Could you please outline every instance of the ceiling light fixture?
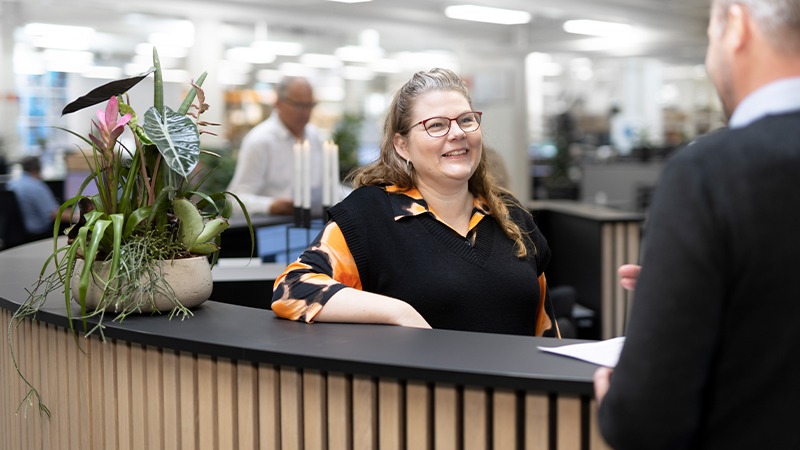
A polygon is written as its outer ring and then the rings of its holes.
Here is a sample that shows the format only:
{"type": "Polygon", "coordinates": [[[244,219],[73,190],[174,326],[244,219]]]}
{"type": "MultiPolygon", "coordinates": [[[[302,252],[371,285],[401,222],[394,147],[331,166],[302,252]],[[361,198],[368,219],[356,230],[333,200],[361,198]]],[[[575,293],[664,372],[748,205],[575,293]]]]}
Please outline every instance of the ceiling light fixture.
{"type": "Polygon", "coordinates": [[[445,15],[450,18],[464,20],[490,23],[508,25],[523,24],[528,23],[532,20],[532,16],[529,12],[522,11],[480,6],[474,5],[457,5],[445,8],[445,15]]]}
{"type": "Polygon", "coordinates": [[[621,36],[630,33],[633,27],[628,24],[590,20],[569,20],[564,23],[563,28],[568,33],[607,37],[614,36],[621,36]]]}
{"type": "Polygon", "coordinates": [[[373,1],[371,0],[329,0],[327,1],[342,3],[361,3],[373,1]]]}

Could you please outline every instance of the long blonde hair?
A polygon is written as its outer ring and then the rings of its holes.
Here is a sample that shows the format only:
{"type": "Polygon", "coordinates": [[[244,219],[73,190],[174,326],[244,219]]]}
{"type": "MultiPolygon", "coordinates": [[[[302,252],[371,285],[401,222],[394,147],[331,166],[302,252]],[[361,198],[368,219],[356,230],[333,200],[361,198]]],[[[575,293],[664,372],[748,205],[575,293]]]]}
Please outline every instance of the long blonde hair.
{"type": "MultiPolygon", "coordinates": [[[[406,173],[407,162],[396,152],[394,145],[394,135],[399,134],[406,137],[411,127],[411,113],[417,98],[431,91],[453,91],[462,94],[472,109],[472,102],[465,84],[458,75],[447,69],[435,68],[428,72],[418,72],[403,86],[397,91],[389,108],[385,121],[379,158],[374,162],[356,169],[349,176],[355,189],[361,186],[382,186],[393,185],[405,191],[416,187],[416,173],[413,169],[406,173]]],[[[518,207],[509,191],[503,188],[496,182],[487,169],[487,152],[483,143],[480,161],[475,172],[468,181],[468,189],[475,196],[484,196],[495,219],[508,237],[514,241],[515,255],[520,258],[528,257],[526,241],[536,250],[535,246],[529,236],[511,219],[509,208],[518,207]]]]}

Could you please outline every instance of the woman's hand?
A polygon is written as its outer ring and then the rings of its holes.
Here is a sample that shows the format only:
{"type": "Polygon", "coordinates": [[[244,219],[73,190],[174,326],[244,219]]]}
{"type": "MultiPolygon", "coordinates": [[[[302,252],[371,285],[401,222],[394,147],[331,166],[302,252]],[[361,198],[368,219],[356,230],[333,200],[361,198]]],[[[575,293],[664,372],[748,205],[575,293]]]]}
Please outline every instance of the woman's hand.
{"type": "Polygon", "coordinates": [[[433,329],[422,316],[408,303],[402,302],[407,306],[397,319],[396,325],[408,327],[431,329],[433,329]]]}
{"type": "Polygon", "coordinates": [[[618,272],[621,277],[620,283],[624,289],[628,290],[634,290],[639,276],[641,271],[641,266],[637,265],[630,264],[626,264],[619,267],[618,272]]]}
{"type": "Polygon", "coordinates": [[[595,396],[598,406],[598,408],[609,389],[610,385],[610,378],[613,372],[613,369],[606,367],[599,367],[595,372],[593,376],[595,396]]]}

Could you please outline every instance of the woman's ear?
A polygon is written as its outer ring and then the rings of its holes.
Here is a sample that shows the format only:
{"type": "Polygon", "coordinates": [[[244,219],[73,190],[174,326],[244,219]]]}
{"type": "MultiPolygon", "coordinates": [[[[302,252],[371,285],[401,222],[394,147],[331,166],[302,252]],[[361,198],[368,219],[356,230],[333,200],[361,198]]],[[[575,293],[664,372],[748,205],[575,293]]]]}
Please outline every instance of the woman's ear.
{"type": "Polygon", "coordinates": [[[409,159],[409,155],[407,147],[408,142],[406,138],[399,133],[395,133],[393,140],[393,144],[396,151],[404,161],[409,159]]]}

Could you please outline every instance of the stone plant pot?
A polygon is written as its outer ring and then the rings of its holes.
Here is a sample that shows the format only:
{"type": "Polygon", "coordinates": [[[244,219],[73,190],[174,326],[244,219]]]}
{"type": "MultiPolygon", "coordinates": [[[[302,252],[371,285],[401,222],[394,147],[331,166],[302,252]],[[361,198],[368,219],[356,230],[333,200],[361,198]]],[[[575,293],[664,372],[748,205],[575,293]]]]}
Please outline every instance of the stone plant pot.
{"type": "MultiPolygon", "coordinates": [[[[210,265],[206,256],[161,261],[161,274],[172,288],[179,302],[186,308],[190,308],[200,305],[210,297],[213,285],[210,265]]],[[[86,305],[87,311],[92,311],[98,308],[102,294],[103,283],[97,278],[107,279],[111,263],[95,262],[94,268],[86,295],[86,305]]],[[[79,304],[80,303],[78,290],[81,273],[85,264],[85,260],[77,259],[74,268],[70,286],[72,299],[79,304]]],[[[162,312],[170,311],[176,306],[169,298],[158,292],[154,297],[155,310],[162,312]]],[[[153,303],[145,299],[140,307],[142,313],[150,313],[154,311],[153,303]]],[[[104,309],[109,312],[118,312],[112,303],[104,309]]]]}

